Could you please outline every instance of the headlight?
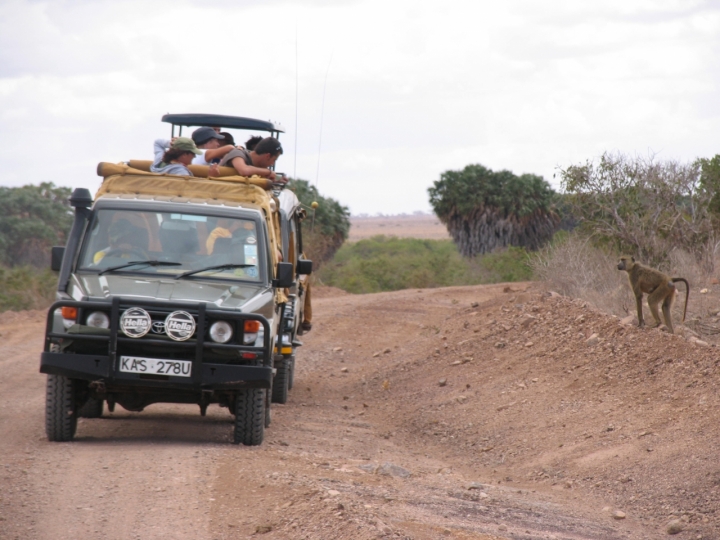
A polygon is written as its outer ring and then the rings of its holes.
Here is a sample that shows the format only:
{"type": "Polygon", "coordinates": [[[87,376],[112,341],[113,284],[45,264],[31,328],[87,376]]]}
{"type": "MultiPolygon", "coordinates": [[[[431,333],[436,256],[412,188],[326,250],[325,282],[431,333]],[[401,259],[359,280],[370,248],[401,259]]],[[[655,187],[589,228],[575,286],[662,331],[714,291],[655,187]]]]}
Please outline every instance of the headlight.
{"type": "Polygon", "coordinates": [[[105,313],[100,311],[96,311],[89,314],[86,320],[86,325],[92,327],[108,329],[110,324],[108,315],[105,313]]]}
{"type": "Polygon", "coordinates": [[[232,337],[233,333],[232,326],[228,323],[224,321],[215,321],[210,327],[209,333],[212,340],[217,343],[227,343],[232,337]]]}

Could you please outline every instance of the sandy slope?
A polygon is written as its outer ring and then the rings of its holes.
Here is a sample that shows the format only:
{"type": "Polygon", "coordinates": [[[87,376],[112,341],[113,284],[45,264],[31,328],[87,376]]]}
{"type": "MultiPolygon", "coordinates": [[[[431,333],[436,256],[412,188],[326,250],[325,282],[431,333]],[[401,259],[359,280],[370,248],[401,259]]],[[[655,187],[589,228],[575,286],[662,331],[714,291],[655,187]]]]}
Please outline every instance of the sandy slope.
{"type": "Polygon", "coordinates": [[[43,430],[44,378],[37,371],[43,328],[42,312],[2,315],[0,367],[0,538],[223,539],[247,537],[329,539],[401,538],[632,539],[664,537],[669,520],[678,519],[683,529],[678,538],[720,537],[720,463],[716,453],[720,442],[717,349],[689,344],[680,337],[628,326],[567,299],[541,293],[532,283],[398,292],[363,296],[318,294],[315,325],[299,355],[295,386],[287,405],[274,405],[272,425],[261,448],[231,446],[231,415],[215,406],[203,419],[195,406],[154,405],[141,413],[116,412],[101,419],[81,420],[74,443],[47,443],[43,430]]]}

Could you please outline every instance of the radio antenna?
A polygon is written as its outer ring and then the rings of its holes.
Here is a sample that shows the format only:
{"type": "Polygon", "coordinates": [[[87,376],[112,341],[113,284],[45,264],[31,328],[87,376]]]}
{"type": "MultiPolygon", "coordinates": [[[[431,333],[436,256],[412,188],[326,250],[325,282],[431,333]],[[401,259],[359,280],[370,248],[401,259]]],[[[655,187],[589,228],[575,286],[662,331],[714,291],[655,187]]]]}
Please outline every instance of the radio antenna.
{"type": "Polygon", "coordinates": [[[295,129],[294,152],[293,179],[297,181],[297,157],[298,149],[297,145],[298,135],[298,105],[299,83],[298,42],[298,26],[296,18],[295,47],[295,112],[295,129]]]}
{"type": "Polygon", "coordinates": [[[318,156],[316,174],[315,187],[318,188],[319,179],[320,163],[321,151],[322,139],[324,116],[325,98],[326,94],[327,82],[330,69],[334,53],[334,49],[332,50],[328,64],[324,81],[322,102],[321,109],[321,114],[320,129],[318,147],[318,156]]]}

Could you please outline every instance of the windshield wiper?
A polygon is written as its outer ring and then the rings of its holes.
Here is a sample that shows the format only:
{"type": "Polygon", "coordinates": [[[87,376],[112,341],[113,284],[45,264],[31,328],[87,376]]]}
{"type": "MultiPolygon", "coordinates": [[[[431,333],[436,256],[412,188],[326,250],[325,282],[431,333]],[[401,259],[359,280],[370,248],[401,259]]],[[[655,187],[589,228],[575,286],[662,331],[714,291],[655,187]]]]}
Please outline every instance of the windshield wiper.
{"type": "Polygon", "coordinates": [[[248,264],[240,264],[230,263],[228,264],[216,265],[198,269],[188,271],[178,275],[174,279],[178,279],[205,271],[218,270],[252,267],[256,265],[248,264]]]}
{"type": "Polygon", "coordinates": [[[179,266],[183,263],[176,262],[153,260],[140,260],[136,261],[131,261],[127,263],[120,265],[110,267],[99,272],[98,275],[102,275],[106,273],[132,266],[138,265],[161,266],[179,266]]]}

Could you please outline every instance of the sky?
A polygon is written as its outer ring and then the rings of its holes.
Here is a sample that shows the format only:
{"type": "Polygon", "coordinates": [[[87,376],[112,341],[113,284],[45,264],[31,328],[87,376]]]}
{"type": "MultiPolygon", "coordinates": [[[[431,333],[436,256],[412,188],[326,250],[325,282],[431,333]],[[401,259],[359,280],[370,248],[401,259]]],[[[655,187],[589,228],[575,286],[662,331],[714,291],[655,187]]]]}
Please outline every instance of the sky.
{"type": "Polygon", "coordinates": [[[559,169],[597,158],[605,151],[665,160],[688,161],[720,153],[720,0],[503,0],[298,0],[290,2],[271,0],[171,0],[0,0],[0,186],[16,186],[51,181],[60,186],[98,188],[101,180],[95,174],[97,163],[152,158],[153,139],[170,137],[170,126],[159,121],[165,113],[214,113],[271,120],[285,127],[277,170],[310,181],[322,194],[348,206],[353,214],[393,214],[430,211],[427,190],[445,172],[478,163],[495,170],[539,174],[560,190],[559,169]]]}

